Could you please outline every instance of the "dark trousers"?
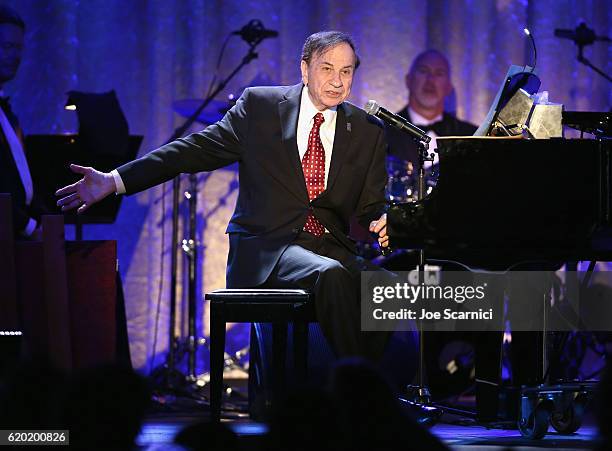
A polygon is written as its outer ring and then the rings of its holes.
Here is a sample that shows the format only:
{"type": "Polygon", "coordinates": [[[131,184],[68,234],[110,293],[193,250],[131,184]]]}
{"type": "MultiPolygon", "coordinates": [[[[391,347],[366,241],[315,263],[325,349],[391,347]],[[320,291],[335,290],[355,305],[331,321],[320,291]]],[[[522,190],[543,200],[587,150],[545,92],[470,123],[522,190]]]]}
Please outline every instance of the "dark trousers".
{"type": "Polygon", "coordinates": [[[324,335],[338,357],[361,356],[377,362],[382,356],[386,344],[390,336],[388,332],[362,332],[360,320],[360,271],[382,271],[380,268],[350,252],[330,234],[326,233],[321,237],[317,237],[303,231],[283,253],[263,287],[274,288],[299,288],[311,291],[315,297],[315,305],[317,317],[324,335]]]}

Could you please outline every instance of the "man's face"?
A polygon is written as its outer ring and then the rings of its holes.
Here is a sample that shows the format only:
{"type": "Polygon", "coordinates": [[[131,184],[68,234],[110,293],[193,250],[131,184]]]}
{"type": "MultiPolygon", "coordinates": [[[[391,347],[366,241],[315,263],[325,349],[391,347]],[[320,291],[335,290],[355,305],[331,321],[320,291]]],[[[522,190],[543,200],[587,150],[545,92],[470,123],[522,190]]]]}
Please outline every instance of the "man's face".
{"type": "Polygon", "coordinates": [[[301,62],[301,70],[303,83],[308,86],[309,97],[317,109],[322,110],[339,105],[347,98],[350,93],[355,67],[355,54],[349,44],[341,43],[323,52],[313,55],[309,64],[304,61],[301,62]]]}
{"type": "Polygon", "coordinates": [[[19,26],[11,24],[0,24],[0,85],[13,79],[15,76],[21,61],[24,42],[24,32],[19,26]]]}
{"type": "Polygon", "coordinates": [[[406,83],[409,90],[409,102],[411,106],[428,110],[438,110],[443,111],[445,97],[450,93],[452,88],[451,84],[448,64],[444,58],[434,53],[427,53],[420,58],[415,64],[411,71],[407,76],[406,83]]]}

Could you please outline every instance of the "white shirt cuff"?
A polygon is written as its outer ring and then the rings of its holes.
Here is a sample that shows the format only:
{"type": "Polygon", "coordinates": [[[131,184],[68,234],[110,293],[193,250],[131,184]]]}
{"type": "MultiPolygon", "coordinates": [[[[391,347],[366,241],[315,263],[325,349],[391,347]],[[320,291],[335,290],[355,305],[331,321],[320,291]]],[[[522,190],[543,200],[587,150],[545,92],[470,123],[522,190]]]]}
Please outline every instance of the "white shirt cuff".
{"type": "Polygon", "coordinates": [[[126,190],[123,182],[121,177],[116,169],[111,171],[111,176],[112,174],[115,184],[116,190],[116,194],[125,194],[126,190]]]}
{"type": "Polygon", "coordinates": [[[37,226],[37,222],[34,219],[30,218],[23,232],[22,231],[23,235],[28,236],[28,237],[32,235],[37,226]]]}

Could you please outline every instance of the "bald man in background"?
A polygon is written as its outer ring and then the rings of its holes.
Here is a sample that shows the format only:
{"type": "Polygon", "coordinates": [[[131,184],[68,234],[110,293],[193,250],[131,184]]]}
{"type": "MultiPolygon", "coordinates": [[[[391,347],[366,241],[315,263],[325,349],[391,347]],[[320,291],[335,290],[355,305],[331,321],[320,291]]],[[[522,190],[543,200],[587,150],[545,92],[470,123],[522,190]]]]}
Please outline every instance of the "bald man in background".
{"type": "MultiPolygon", "coordinates": [[[[433,138],[428,149],[432,150],[436,148],[435,138],[441,136],[464,136],[473,135],[477,127],[469,122],[461,121],[449,112],[445,112],[445,100],[453,91],[451,80],[451,69],[447,58],[439,51],[431,49],[421,53],[415,58],[405,79],[406,86],[409,92],[408,104],[401,110],[397,114],[423,129],[433,138]]],[[[418,150],[413,140],[407,134],[388,128],[389,154],[399,159],[412,162],[414,167],[418,169],[418,150]]],[[[437,153],[434,158],[434,164],[438,162],[437,153]]],[[[426,163],[426,167],[430,164],[426,163]]]]}

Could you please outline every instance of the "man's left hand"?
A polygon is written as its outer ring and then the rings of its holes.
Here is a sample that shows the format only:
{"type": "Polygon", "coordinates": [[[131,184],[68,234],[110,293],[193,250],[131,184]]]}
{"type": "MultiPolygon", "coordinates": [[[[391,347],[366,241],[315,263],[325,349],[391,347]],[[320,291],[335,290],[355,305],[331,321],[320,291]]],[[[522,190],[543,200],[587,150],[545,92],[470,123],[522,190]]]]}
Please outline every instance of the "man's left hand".
{"type": "Polygon", "coordinates": [[[389,247],[389,238],[387,234],[387,229],[386,225],[387,223],[387,219],[386,214],[383,214],[378,220],[370,222],[369,231],[378,235],[378,242],[381,247],[389,247]]]}

